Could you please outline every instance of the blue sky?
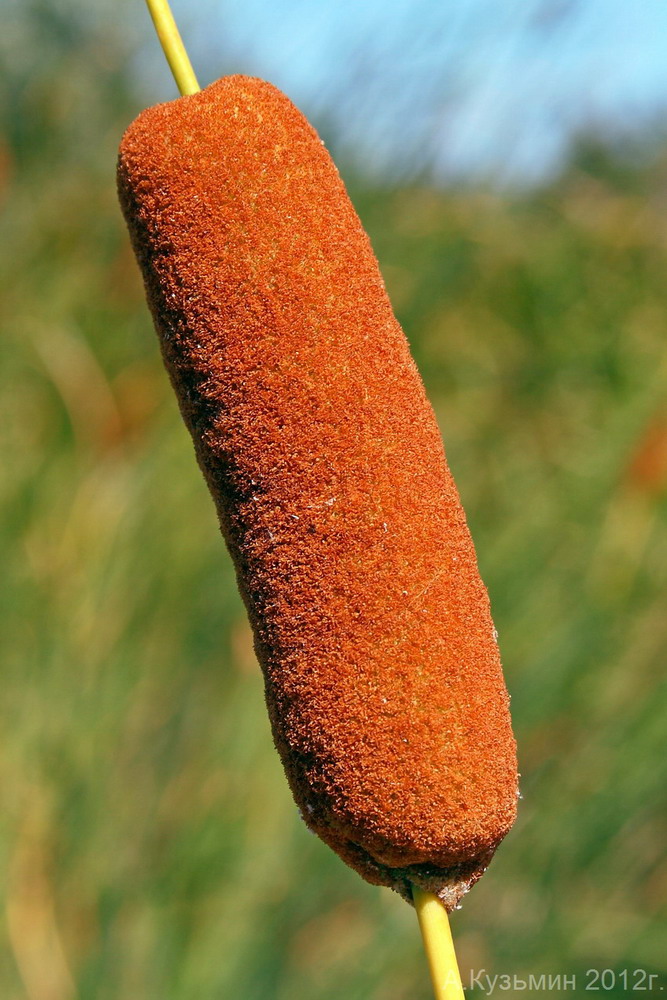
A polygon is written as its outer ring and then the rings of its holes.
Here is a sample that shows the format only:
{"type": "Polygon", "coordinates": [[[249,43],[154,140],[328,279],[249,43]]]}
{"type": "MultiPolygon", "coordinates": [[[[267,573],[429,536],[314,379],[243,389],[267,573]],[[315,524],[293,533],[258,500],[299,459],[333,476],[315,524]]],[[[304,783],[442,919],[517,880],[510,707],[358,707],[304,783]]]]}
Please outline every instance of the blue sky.
{"type": "MultiPolygon", "coordinates": [[[[173,8],[202,84],[232,71],[259,75],[279,85],[319,127],[337,154],[348,157],[376,175],[425,171],[439,179],[493,180],[498,183],[541,182],[558,171],[574,133],[593,130],[622,141],[663,128],[667,120],[667,0],[462,0],[217,0],[173,0],[173,8]]],[[[148,83],[155,100],[173,97],[173,91],[145,18],[141,23],[152,53],[148,59],[148,83]]]]}

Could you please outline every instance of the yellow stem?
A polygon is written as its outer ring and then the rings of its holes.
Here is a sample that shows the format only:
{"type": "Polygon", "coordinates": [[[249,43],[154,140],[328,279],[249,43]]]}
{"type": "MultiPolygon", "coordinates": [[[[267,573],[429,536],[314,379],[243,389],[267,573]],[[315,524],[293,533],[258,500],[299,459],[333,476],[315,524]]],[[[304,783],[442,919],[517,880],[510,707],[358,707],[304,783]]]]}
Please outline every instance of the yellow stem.
{"type": "Polygon", "coordinates": [[[438,897],[413,885],[412,891],[413,899],[418,918],[434,991],[435,1000],[463,1000],[464,996],[446,909],[438,897]]]}
{"type": "Polygon", "coordinates": [[[200,88],[174,19],[169,6],[168,0],[145,0],[165,55],[181,95],[188,95],[198,92],[200,88]]]}

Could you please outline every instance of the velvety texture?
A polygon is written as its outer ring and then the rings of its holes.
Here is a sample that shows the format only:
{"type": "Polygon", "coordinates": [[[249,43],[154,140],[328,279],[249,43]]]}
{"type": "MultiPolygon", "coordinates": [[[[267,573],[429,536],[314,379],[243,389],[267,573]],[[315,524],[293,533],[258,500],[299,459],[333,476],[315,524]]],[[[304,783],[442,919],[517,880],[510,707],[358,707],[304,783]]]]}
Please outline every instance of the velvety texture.
{"type": "Polygon", "coordinates": [[[305,822],[368,881],[392,886],[409,899],[409,881],[436,891],[450,908],[482,873],[515,818],[517,787],[515,746],[490,611],[464,515],[445,457],[434,415],[387,297],[375,257],[334,165],[313,128],[283,94],[261,80],[237,76],[220,80],[200,93],[145,110],[127,130],[120,148],[118,189],[171,379],[217,508],[253,627],[276,745],[305,822]]]}

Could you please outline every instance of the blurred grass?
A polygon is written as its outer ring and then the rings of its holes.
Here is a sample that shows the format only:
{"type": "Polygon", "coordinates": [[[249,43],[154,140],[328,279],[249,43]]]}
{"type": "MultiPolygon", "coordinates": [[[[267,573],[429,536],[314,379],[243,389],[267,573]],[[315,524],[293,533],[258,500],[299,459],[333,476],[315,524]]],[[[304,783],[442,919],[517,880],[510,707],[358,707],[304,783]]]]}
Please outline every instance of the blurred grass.
{"type": "MultiPolygon", "coordinates": [[[[5,47],[8,87],[1,148],[3,342],[0,354],[0,440],[3,574],[0,638],[3,669],[0,852],[6,919],[1,926],[0,995],[8,1000],[243,998],[247,1000],[427,1000],[429,991],[413,913],[396,895],[365,885],[307,831],[298,818],[272,746],[251,639],[211,506],[164,374],[114,195],[115,148],[123,128],[139,108],[107,38],[44,27],[44,7],[26,29],[41,33],[50,58],[17,71],[5,47]]],[[[352,188],[439,418],[471,525],[499,631],[519,743],[524,799],[518,824],[454,921],[463,972],[582,974],[591,967],[665,972],[667,857],[665,726],[667,419],[665,159],[645,166],[614,163],[593,146],[582,145],[568,173],[548,191],[505,199],[487,192],[352,188]]]]}

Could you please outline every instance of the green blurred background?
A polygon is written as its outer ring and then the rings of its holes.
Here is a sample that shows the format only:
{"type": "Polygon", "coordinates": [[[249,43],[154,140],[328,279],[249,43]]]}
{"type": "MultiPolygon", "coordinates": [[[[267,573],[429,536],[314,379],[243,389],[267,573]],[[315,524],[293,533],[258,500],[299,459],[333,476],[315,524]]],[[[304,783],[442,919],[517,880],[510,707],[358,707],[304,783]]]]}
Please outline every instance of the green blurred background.
{"type": "MultiPolygon", "coordinates": [[[[302,1000],[427,1000],[430,990],[413,911],[396,895],[364,883],[304,828],[290,797],[271,740],[249,628],[210,502],[164,373],[115,196],[114,174],[117,140],[145,101],[131,69],[134,43],[109,6],[11,4],[20,54],[5,45],[0,173],[3,328],[0,362],[2,756],[0,986],[1,1000],[302,1000]]],[[[622,156],[593,141],[580,141],[559,177],[530,191],[366,180],[357,167],[345,173],[433,402],[471,526],[498,627],[519,745],[523,799],[517,825],[453,922],[464,983],[473,975],[577,975],[576,993],[586,994],[587,969],[646,970],[667,988],[665,683],[667,539],[667,154],[622,156]]],[[[619,977],[607,995],[625,994],[619,977]]]]}

